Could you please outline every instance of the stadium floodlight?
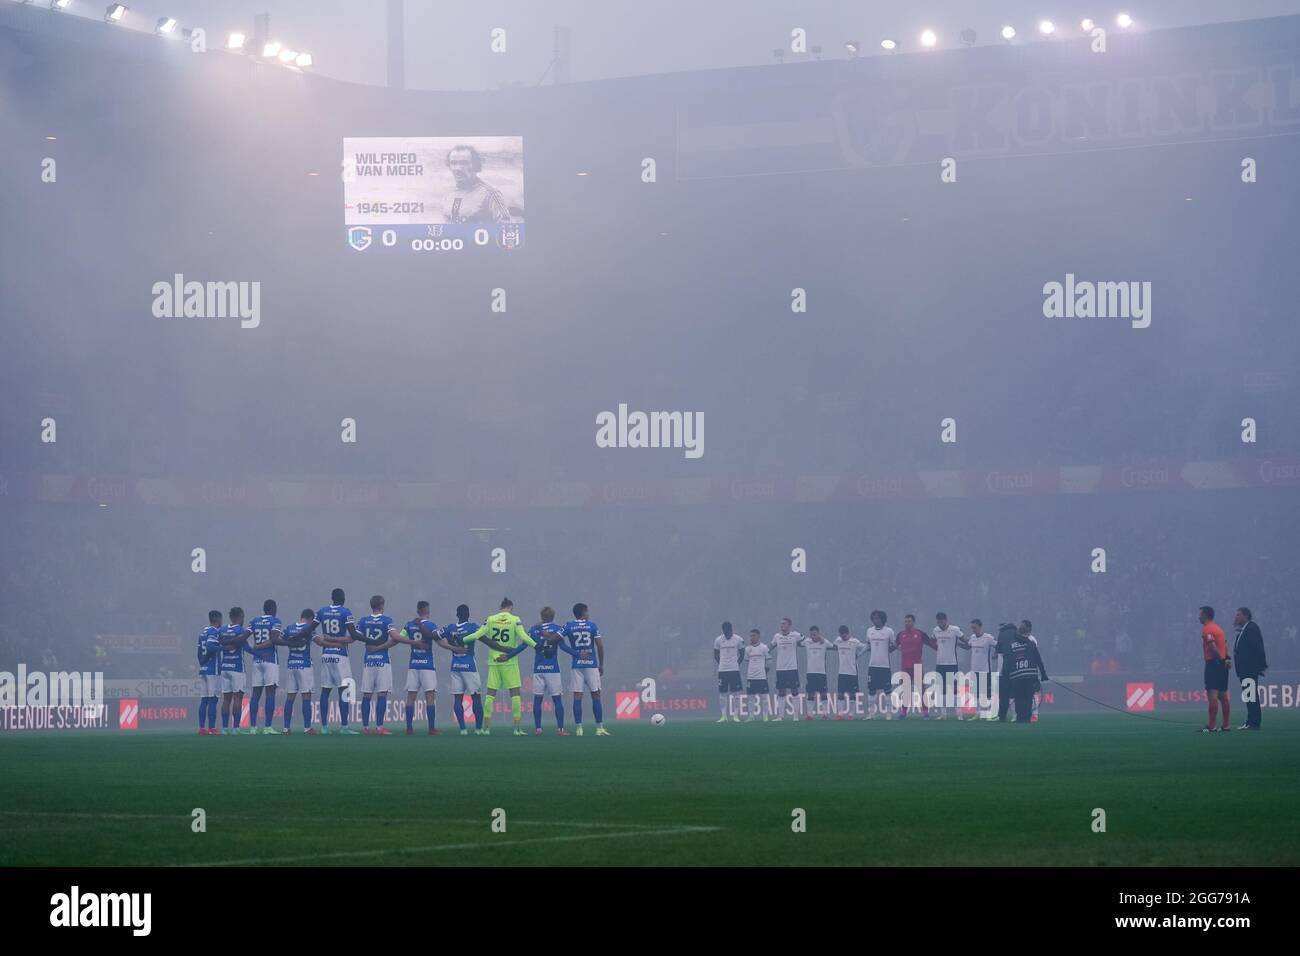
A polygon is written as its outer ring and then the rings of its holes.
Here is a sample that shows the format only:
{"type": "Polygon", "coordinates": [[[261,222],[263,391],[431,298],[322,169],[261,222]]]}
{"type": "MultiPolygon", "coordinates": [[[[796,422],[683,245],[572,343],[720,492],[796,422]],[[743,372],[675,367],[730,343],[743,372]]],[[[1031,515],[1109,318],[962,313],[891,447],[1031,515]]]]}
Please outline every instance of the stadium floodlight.
{"type": "Polygon", "coordinates": [[[1009,25],[1004,25],[1000,32],[1002,37],[1005,41],[1010,42],[1015,39],[1016,33],[1015,28],[1009,25]]]}
{"type": "Polygon", "coordinates": [[[880,44],[883,49],[887,51],[894,51],[897,47],[896,42],[892,39],[887,38],[882,40],[880,44]]]}
{"type": "Polygon", "coordinates": [[[937,36],[933,30],[927,29],[920,34],[920,42],[923,47],[928,48],[933,48],[937,43],[937,36]]]}
{"type": "Polygon", "coordinates": [[[266,58],[273,58],[278,56],[282,45],[277,41],[268,41],[263,48],[262,55],[266,58]]]}
{"type": "Polygon", "coordinates": [[[64,10],[71,6],[72,0],[51,0],[51,9],[64,10]]]}
{"type": "Polygon", "coordinates": [[[287,64],[291,64],[298,57],[298,51],[286,48],[279,52],[278,57],[281,62],[287,64]]]}
{"type": "Polygon", "coordinates": [[[312,55],[306,51],[297,55],[295,61],[295,65],[300,68],[307,68],[313,66],[314,62],[312,55]]]}
{"type": "Polygon", "coordinates": [[[174,18],[164,16],[157,19],[155,29],[155,33],[161,35],[168,35],[175,31],[178,21],[174,18]]]}
{"type": "Polygon", "coordinates": [[[846,51],[851,58],[858,56],[861,50],[861,43],[855,40],[851,40],[844,43],[846,51]]]}
{"type": "Polygon", "coordinates": [[[968,47],[972,47],[976,44],[977,36],[976,31],[970,28],[967,28],[962,30],[959,36],[963,44],[968,47]]]}
{"type": "Polygon", "coordinates": [[[128,10],[124,4],[118,3],[112,3],[107,6],[105,13],[105,22],[120,22],[125,16],[128,10]]]}
{"type": "Polygon", "coordinates": [[[1091,32],[1095,27],[1095,21],[1091,18],[1085,18],[1080,22],[1081,29],[1085,32],[1091,32]]]}
{"type": "Polygon", "coordinates": [[[247,39],[245,34],[238,32],[233,32],[228,35],[226,45],[227,50],[235,51],[244,49],[247,39]]]}
{"type": "Polygon", "coordinates": [[[1038,27],[1039,33],[1044,36],[1049,36],[1053,35],[1056,29],[1054,23],[1050,20],[1045,19],[1039,22],[1038,27]]]}
{"type": "Polygon", "coordinates": [[[1133,18],[1127,12],[1123,12],[1117,15],[1116,22],[1121,29],[1127,29],[1133,25],[1133,18]]]}

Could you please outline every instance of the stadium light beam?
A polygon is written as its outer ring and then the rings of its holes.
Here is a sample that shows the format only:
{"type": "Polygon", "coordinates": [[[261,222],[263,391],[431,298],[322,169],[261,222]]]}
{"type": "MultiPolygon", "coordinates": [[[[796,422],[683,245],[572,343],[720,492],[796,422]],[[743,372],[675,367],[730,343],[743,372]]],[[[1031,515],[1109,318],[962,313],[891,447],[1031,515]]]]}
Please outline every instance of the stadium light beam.
{"type": "Polygon", "coordinates": [[[124,4],[118,3],[112,3],[107,6],[105,13],[105,22],[120,22],[125,16],[128,10],[124,4]]]}
{"type": "Polygon", "coordinates": [[[934,48],[937,43],[937,36],[933,30],[927,29],[920,34],[920,42],[923,47],[928,48],[934,48]]]}

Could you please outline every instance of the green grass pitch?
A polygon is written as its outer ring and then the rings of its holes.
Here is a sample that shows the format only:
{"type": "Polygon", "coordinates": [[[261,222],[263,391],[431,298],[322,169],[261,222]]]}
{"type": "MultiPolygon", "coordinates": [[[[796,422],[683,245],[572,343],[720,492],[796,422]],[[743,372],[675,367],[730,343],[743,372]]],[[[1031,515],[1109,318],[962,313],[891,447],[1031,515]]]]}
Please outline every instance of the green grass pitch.
{"type": "Polygon", "coordinates": [[[1293,812],[1300,783],[1300,714],[1269,711],[1263,733],[1195,734],[1196,713],[1182,713],[1183,727],[1116,714],[1049,716],[1036,725],[921,720],[726,724],[671,719],[664,727],[617,722],[612,737],[556,738],[549,720],[545,738],[515,738],[499,725],[491,737],[389,737],[202,737],[186,732],[5,735],[0,742],[0,865],[334,864],[735,865],[1236,865],[1300,863],[1300,818],[1293,812]],[[192,809],[206,810],[206,833],[191,832],[192,809]],[[793,809],[806,810],[807,832],[791,832],[793,809]],[[506,833],[493,833],[490,824],[495,808],[505,810],[506,833]],[[1106,833],[1092,832],[1093,808],[1106,810],[1106,833]]]}

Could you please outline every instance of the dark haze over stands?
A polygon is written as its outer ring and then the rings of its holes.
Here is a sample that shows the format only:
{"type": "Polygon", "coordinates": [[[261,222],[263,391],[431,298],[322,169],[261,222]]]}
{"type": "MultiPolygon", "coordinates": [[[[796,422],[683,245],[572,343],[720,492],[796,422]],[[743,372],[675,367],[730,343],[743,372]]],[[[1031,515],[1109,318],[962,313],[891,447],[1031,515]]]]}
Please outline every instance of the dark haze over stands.
{"type": "Polygon", "coordinates": [[[480,617],[508,592],[529,624],[538,607],[586,601],[608,637],[611,679],[619,686],[665,670],[705,686],[718,621],[773,631],[780,618],[860,631],[875,606],[930,627],[939,608],[960,623],[1030,617],[1054,671],[1085,671],[1099,650],[1132,671],[1197,667],[1196,606],[1252,606],[1276,668],[1299,664],[1300,438],[1293,289],[1296,191],[1278,180],[1300,166],[1300,118],[1280,113],[1266,130],[1150,133],[1114,148],[1088,149],[1053,135],[1005,153],[958,149],[959,183],[945,186],[926,144],[877,139],[857,144],[874,168],[843,159],[889,96],[1002,85],[1039,90],[1138,75],[1170,76],[1254,65],[1300,77],[1300,17],[1116,38],[1104,64],[1065,44],[726,70],[487,93],[395,93],[262,67],[219,52],[199,57],[89,23],[47,35],[17,8],[0,17],[0,201],[5,374],[0,380],[4,604],[24,612],[0,627],[0,668],[53,651],[61,667],[101,665],[113,676],[192,672],[191,643],[208,610],[276,598],[285,617],[345,586],[354,610],[379,591],[399,619],[427,597],[440,624],[462,600],[480,617]],[[344,135],[523,135],[529,241],[520,252],[360,255],[344,243],[338,173],[344,135]],[[815,170],[816,151],[720,156],[692,150],[680,129],[828,117],[850,128],[815,170]],[[706,455],[596,448],[594,415],[618,407],[703,411],[706,455]],[[172,277],[262,282],[262,326],[243,331],[236,320],[154,319],[150,287],[172,277]],[[1151,280],[1154,322],[1043,319],[1041,286],[1069,272],[1083,280],[1151,280]],[[1155,475],[1150,487],[1118,485],[1072,495],[1055,486],[934,498],[919,492],[918,472],[1056,475],[1064,465],[1155,475]],[[314,482],[337,492],[298,507],[271,507],[241,483],[314,482]],[[1187,462],[1226,462],[1252,478],[1237,487],[1201,491],[1178,477],[1187,462]],[[173,654],[96,654],[97,635],[175,635],[173,654]],[[388,483],[451,482],[451,504],[403,506],[388,483]],[[536,487],[572,481],[594,489],[580,508],[538,504],[536,487]],[[877,496],[844,494],[865,479],[903,477],[904,492],[877,496]],[[682,504],[674,480],[710,479],[704,504],[682,504]],[[836,495],[802,494],[814,475],[840,479],[836,495]],[[509,573],[489,574],[489,548],[506,547],[509,573]],[[58,185],[38,182],[42,156],[58,158],[58,185]],[[1239,183],[1244,155],[1259,161],[1260,183],[1239,183]],[[342,418],[357,419],[359,444],[338,441],[342,418]],[[940,444],[939,421],[957,419],[958,444],[940,444]],[[1108,573],[1089,573],[1092,548],[1107,548],[1108,573]],[[37,441],[45,416],[58,420],[57,444],[37,441]],[[639,181],[644,156],[657,158],[658,184],[639,181]],[[808,289],[808,313],[789,311],[793,287],[808,289]],[[1245,416],[1260,423],[1258,444],[1239,441],[1245,416]],[[208,573],[191,573],[192,548],[207,549],[208,573]],[[807,549],[808,573],[790,573],[794,547],[807,549]],[[487,307],[495,287],[510,296],[504,316],[487,307]]]}

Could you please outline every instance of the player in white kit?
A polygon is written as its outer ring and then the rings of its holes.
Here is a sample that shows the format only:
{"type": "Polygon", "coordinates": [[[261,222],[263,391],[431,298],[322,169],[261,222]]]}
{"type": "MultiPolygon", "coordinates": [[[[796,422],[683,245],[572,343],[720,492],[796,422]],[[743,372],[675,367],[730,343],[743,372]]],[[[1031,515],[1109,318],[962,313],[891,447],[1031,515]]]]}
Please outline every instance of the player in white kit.
{"type": "Polygon", "coordinates": [[[876,713],[881,713],[886,720],[891,718],[891,709],[888,705],[892,687],[892,670],[889,656],[896,649],[895,632],[886,625],[887,617],[885,612],[877,610],[871,613],[872,626],[866,630],[866,642],[869,649],[868,672],[868,719],[873,719],[876,713]]]}
{"type": "MultiPolygon", "coordinates": [[[[976,714],[972,719],[977,719],[981,716],[991,719],[996,719],[996,703],[991,707],[986,707],[983,713],[980,712],[981,701],[996,700],[996,696],[991,698],[995,637],[983,630],[982,620],[975,618],[970,622],[972,629],[971,635],[958,640],[958,646],[970,651],[970,680],[971,692],[975,700],[976,714]]],[[[958,719],[963,719],[959,710],[958,719]]]]}
{"type": "Polygon", "coordinates": [[[761,642],[761,635],[759,629],[751,629],[749,636],[749,642],[744,649],[748,695],[753,697],[754,711],[746,720],[752,721],[761,709],[763,722],[769,721],[772,705],[767,676],[770,657],[770,648],[761,642]]]}
{"type": "Polygon", "coordinates": [[[850,713],[850,702],[856,703],[859,692],[857,660],[867,649],[867,645],[851,635],[847,625],[839,625],[838,636],[834,643],[838,658],[837,687],[837,697],[843,697],[843,710],[836,715],[836,720],[853,719],[850,713]]]}
{"type": "MultiPolygon", "coordinates": [[[[809,629],[809,635],[800,641],[805,651],[805,695],[814,701],[814,710],[823,720],[830,719],[826,707],[828,692],[825,660],[827,651],[832,649],[832,644],[823,637],[818,626],[814,625],[809,629]]],[[[815,720],[814,713],[806,713],[805,720],[815,720]]]]}
{"type": "Polygon", "coordinates": [[[935,670],[940,676],[942,683],[937,709],[937,719],[943,720],[950,705],[956,714],[955,681],[958,670],[957,652],[957,640],[963,636],[959,627],[949,624],[947,614],[939,611],[936,615],[936,625],[932,632],[933,645],[936,651],[936,663],[935,670]]]}
{"type": "Polygon", "coordinates": [[[722,633],[715,638],[713,655],[718,672],[718,683],[719,703],[721,715],[718,722],[725,722],[729,714],[733,722],[739,722],[739,717],[736,712],[735,695],[743,692],[740,675],[739,657],[744,644],[741,638],[733,633],[733,627],[731,621],[723,621],[722,626],[722,633]]]}
{"type": "Polygon", "coordinates": [[[799,632],[792,630],[792,620],[786,617],[782,619],[777,633],[773,635],[771,646],[775,653],[775,687],[777,702],[774,708],[774,719],[780,721],[786,712],[796,720],[791,695],[799,692],[798,647],[803,638],[799,632]]]}

